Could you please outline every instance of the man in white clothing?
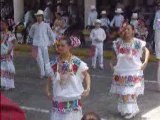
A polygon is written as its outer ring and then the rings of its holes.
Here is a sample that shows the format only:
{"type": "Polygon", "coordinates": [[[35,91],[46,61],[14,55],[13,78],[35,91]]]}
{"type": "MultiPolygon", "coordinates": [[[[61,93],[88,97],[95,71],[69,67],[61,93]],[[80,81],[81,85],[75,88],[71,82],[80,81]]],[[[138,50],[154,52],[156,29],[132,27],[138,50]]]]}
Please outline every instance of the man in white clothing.
{"type": "Polygon", "coordinates": [[[103,27],[106,32],[109,32],[110,25],[110,21],[108,17],[107,18],[107,14],[105,10],[103,11],[101,11],[101,16],[103,17],[100,18],[101,22],[101,26],[103,27]]]}
{"type": "Polygon", "coordinates": [[[91,7],[91,10],[88,15],[88,25],[89,27],[93,27],[96,19],[97,19],[98,15],[97,10],[96,12],[96,8],[93,4],[91,7]]]}
{"type": "Polygon", "coordinates": [[[92,58],[92,68],[94,69],[96,68],[96,64],[97,58],[98,56],[99,65],[100,69],[104,69],[103,60],[103,43],[106,38],[106,34],[105,32],[101,27],[101,20],[97,19],[95,22],[95,29],[92,30],[90,34],[90,38],[92,41],[92,46],[96,47],[95,48],[94,55],[92,58]]]}
{"type": "Polygon", "coordinates": [[[52,2],[50,0],[47,4],[47,6],[45,10],[44,11],[44,22],[48,23],[50,25],[54,24],[53,23],[53,13],[51,7],[52,9],[52,2]]]}
{"type": "Polygon", "coordinates": [[[34,53],[38,53],[35,56],[37,62],[40,69],[40,78],[45,78],[43,77],[47,76],[48,72],[51,68],[50,67],[49,57],[48,50],[48,46],[52,44],[54,44],[55,40],[56,39],[54,34],[52,30],[48,24],[43,22],[43,11],[41,10],[37,10],[39,11],[35,14],[37,21],[36,23],[32,25],[29,33],[29,37],[33,40],[33,50],[37,52],[34,53]]]}
{"type": "Polygon", "coordinates": [[[116,26],[114,27],[120,28],[122,25],[124,21],[124,16],[122,15],[123,11],[121,8],[117,8],[115,11],[116,14],[113,18],[111,22],[111,26],[110,24],[111,27],[116,26]]]}
{"type": "Polygon", "coordinates": [[[160,3],[158,3],[158,9],[155,15],[154,24],[153,23],[153,28],[155,32],[155,37],[154,35],[155,40],[154,38],[155,42],[155,47],[156,57],[158,60],[158,67],[157,74],[158,88],[159,92],[160,90],[160,3]]]}

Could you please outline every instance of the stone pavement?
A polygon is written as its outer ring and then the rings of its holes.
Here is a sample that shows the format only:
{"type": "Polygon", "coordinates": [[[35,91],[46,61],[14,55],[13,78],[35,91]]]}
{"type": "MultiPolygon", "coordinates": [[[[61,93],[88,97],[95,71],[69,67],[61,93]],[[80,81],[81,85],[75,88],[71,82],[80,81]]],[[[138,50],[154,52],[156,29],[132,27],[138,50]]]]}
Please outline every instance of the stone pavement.
{"type": "MultiPolygon", "coordinates": [[[[29,55],[30,54],[22,54],[24,55],[17,54],[15,58],[16,73],[15,82],[16,87],[13,91],[9,91],[5,92],[5,95],[12,99],[12,100],[16,102],[25,110],[27,118],[27,120],[48,120],[49,118],[49,111],[51,107],[51,103],[47,98],[44,91],[45,87],[46,80],[40,80],[36,63],[29,55]]],[[[91,91],[90,95],[86,98],[83,98],[83,104],[84,108],[83,112],[90,111],[94,111],[98,113],[101,117],[102,118],[109,120],[124,120],[117,114],[116,109],[116,98],[112,95],[109,94],[109,91],[111,83],[112,76],[112,72],[109,67],[109,62],[107,59],[105,62],[105,70],[101,71],[102,70],[96,70],[94,71],[90,70],[92,81],[91,91]]],[[[160,120],[160,118],[158,115],[160,115],[160,92],[156,92],[156,87],[157,83],[155,82],[156,78],[156,63],[150,63],[145,71],[145,80],[146,78],[145,85],[145,93],[144,95],[139,97],[138,101],[141,111],[133,120],[155,120],[160,120]],[[157,119],[156,118],[156,116],[158,116],[157,119]]],[[[91,61],[88,59],[83,60],[85,61],[89,64],[91,61]]]]}

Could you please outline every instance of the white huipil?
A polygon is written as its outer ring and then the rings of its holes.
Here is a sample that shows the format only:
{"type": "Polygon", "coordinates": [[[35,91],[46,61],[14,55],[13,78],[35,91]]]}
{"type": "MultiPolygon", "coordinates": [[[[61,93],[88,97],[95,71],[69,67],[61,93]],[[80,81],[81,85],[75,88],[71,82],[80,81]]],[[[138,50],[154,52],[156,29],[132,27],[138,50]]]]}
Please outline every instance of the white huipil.
{"type": "Polygon", "coordinates": [[[98,14],[96,10],[94,11],[90,11],[88,15],[88,25],[90,26],[94,26],[94,24],[98,16],[98,14]]]}
{"type": "Polygon", "coordinates": [[[116,28],[117,26],[118,28],[121,27],[124,21],[124,16],[120,14],[118,14],[114,16],[111,22],[110,26],[113,27],[114,24],[116,28]]]}
{"type": "Polygon", "coordinates": [[[51,116],[50,120],[81,120],[82,114],[82,106],[76,102],[77,103],[73,104],[72,103],[81,99],[81,96],[84,90],[83,85],[83,81],[84,77],[82,73],[87,70],[88,70],[88,67],[86,63],[85,63],[75,56],[72,56],[70,61],[64,61],[62,64],[60,61],[59,57],[58,57],[51,61],[51,65],[52,69],[50,72],[49,77],[50,75],[52,79],[53,99],[53,103],[52,101],[53,106],[51,112],[51,116]],[[63,82],[61,81],[62,79],[62,74],[63,76],[63,82]],[[67,107],[66,105],[65,103],[67,103],[67,107]]]}
{"type": "Polygon", "coordinates": [[[4,87],[6,90],[9,89],[15,88],[14,82],[15,68],[13,61],[13,50],[14,46],[12,42],[14,40],[16,40],[15,35],[10,32],[9,32],[5,34],[1,33],[1,38],[3,41],[1,44],[1,60],[0,58],[1,62],[1,87],[4,87]],[[11,51],[10,53],[8,52],[11,51]]]}
{"type": "Polygon", "coordinates": [[[158,60],[159,64],[158,62],[157,76],[157,80],[159,85],[159,91],[160,89],[160,11],[159,9],[156,13],[154,21],[153,28],[155,31],[155,38],[154,36],[155,44],[155,48],[156,56],[159,61],[158,60]]]}
{"type": "Polygon", "coordinates": [[[33,40],[33,51],[34,49],[37,53],[36,60],[40,69],[40,73],[41,77],[46,76],[48,74],[48,70],[50,69],[49,57],[48,50],[48,46],[53,45],[55,41],[56,38],[55,35],[52,30],[48,24],[43,22],[39,23],[38,22],[32,25],[29,33],[29,37],[33,40]]]}
{"type": "Polygon", "coordinates": [[[97,59],[98,56],[99,65],[102,69],[103,67],[103,43],[106,38],[106,34],[104,30],[101,28],[96,28],[92,30],[90,34],[90,38],[92,41],[92,45],[95,46],[95,53],[93,57],[92,58],[92,66],[95,67],[96,67],[96,63],[97,59]]]}
{"type": "Polygon", "coordinates": [[[110,92],[114,94],[119,95],[118,111],[121,113],[125,114],[128,113],[135,113],[140,110],[139,109],[137,103],[137,96],[144,93],[144,84],[143,71],[141,70],[142,64],[141,58],[143,54],[143,50],[146,44],[147,43],[137,38],[133,38],[132,43],[126,43],[120,38],[117,39],[117,40],[113,42],[113,47],[117,57],[117,63],[114,67],[114,71],[112,83],[110,92]],[[127,94],[129,99],[125,102],[123,100],[123,96],[125,96],[127,94]],[[135,98],[132,98],[132,96],[135,96],[135,98]]]}

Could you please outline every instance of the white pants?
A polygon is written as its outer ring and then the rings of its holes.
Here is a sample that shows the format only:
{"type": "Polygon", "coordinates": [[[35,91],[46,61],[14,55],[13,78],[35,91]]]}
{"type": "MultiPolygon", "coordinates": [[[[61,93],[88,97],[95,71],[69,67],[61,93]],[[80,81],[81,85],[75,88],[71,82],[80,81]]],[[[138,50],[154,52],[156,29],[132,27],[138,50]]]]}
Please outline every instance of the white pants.
{"type": "Polygon", "coordinates": [[[160,30],[155,30],[155,48],[156,56],[159,60],[160,58],[160,30]]]}
{"type": "Polygon", "coordinates": [[[46,76],[50,73],[48,73],[51,67],[50,68],[49,56],[48,51],[48,47],[39,47],[38,45],[38,51],[36,60],[37,60],[38,65],[40,69],[40,75],[42,76],[46,76]]]}
{"type": "Polygon", "coordinates": [[[103,43],[97,43],[95,46],[95,53],[93,57],[92,58],[92,66],[96,67],[97,57],[98,57],[99,66],[102,67],[103,67],[103,43]]]}

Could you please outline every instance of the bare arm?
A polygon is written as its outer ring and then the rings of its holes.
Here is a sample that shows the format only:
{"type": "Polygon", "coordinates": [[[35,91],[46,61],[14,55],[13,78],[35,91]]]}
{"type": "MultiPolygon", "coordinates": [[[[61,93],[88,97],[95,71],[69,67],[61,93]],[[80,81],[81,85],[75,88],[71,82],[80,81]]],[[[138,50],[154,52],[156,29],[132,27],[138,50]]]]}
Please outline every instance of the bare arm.
{"type": "Polygon", "coordinates": [[[141,68],[141,70],[144,70],[146,67],[147,66],[150,54],[149,50],[145,47],[144,46],[143,50],[145,54],[145,56],[143,64],[141,68]]]}
{"type": "Polygon", "coordinates": [[[51,99],[51,98],[52,94],[51,96],[52,91],[51,93],[52,89],[52,81],[51,77],[49,77],[46,84],[46,94],[49,99],[51,99]]]}
{"type": "Polygon", "coordinates": [[[88,96],[90,91],[91,81],[90,75],[89,75],[88,71],[84,71],[82,74],[84,75],[84,77],[86,88],[83,93],[82,96],[88,96]]]}
{"type": "Polygon", "coordinates": [[[114,69],[114,67],[117,61],[116,54],[114,51],[112,54],[112,57],[110,61],[110,66],[113,71],[114,69]]]}

